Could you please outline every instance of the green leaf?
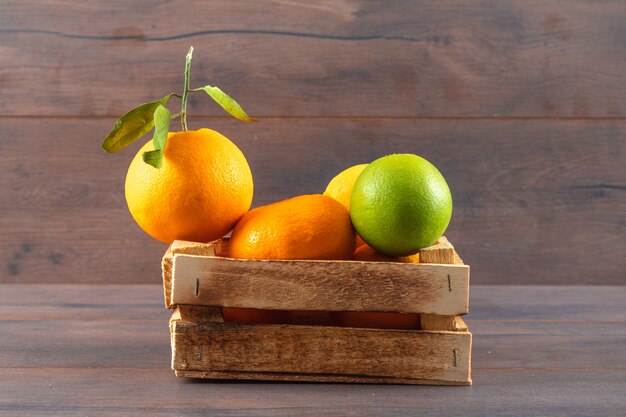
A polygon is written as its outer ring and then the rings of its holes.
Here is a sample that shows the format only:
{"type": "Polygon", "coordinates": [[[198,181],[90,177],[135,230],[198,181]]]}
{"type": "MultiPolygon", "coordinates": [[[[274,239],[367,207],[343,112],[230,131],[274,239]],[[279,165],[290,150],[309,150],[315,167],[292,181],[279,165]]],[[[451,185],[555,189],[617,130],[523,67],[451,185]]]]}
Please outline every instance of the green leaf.
{"type": "Polygon", "coordinates": [[[160,105],[165,105],[174,94],[170,94],[157,101],[145,103],[129,111],[116,120],[114,127],[105,138],[101,146],[106,151],[110,153],[116,152],[124,148],[143,136],[153,128],[154,124],[154,112],[160,105]]]}
{"type": "Polygon", "coordinates": [[[142,160],[146,163],[158,169],[162,166],[163,153],[163,149],[158,149],[142,153],[142,160]]]}
{"type": "Polygon", "coordinates": [[[155,128],[153,138],[153,143],[155,150],[142,153],[142,160],[155,168],[160,168],[162,165],[162,160],[167,141],[167,137],[171,115],[170,111],[162,105],[159,105],[154,112],[154,116],[153,119],[155,128]]]}
{"type": "Polygon", "coordinates": [[[170,111],[163,105],[159,105],[155,110],[153,119],[154,121],[155,127],[153,139],[154,148],[164,150],[166,145],[171,115],[170,111]]]}
{"type": "Polygon", "coordinates": [[[216,102],[225,110],[231,115],[236,118],[243,121],[250,122],[256,122],[257,120],[248,116],[242,108],[236,101],[221,90],[217,87],[209,86],[198,88],[191,91],[199,91],[203,90],[216,102]]]}

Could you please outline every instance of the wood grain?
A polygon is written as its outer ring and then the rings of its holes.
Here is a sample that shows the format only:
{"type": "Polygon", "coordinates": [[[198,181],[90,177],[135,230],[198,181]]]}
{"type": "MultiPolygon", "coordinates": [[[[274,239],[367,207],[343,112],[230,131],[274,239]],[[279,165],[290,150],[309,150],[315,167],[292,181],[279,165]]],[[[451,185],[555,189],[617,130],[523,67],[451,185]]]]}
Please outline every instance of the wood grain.
{"type": "MultiPolygon", "coordinates": [[[[300,194],[321,192],[333,176],[347,166],[372,160],[387,153],[408,152],[421,154],[440,168],[452,189],[455,210],[447,234],[472,271],[472,283],[547,284],[626,284],[626,244],[623,238],[626,225],[625,152],[626,123],[618,121],[535,121],[341,120],[264,120],[253,125],[227,121],[203,119],[190,121],[191,129],[210,125],[235,141],[248,157],[255,180],[255,206],[300,194]],[[588,253],[590,247],[603,249],[593,254],[594,263],[580,253],[588,253]]],[[[113,124],[112,119],[0,119],[0,190],[0,282],[161,283],[159,261],[167,246],[144,235],[128,214],[123,193],[124,175],[138,144],[119,154],[109,156],[99,149],[100,139],[113,124]]]]}
{"type": "Polygon", "coordinates": [[[611,287],[595,286],[586,286],[584,292],[575,287],[563,286],[518,286],[507,288],[499,286],[482,286],[476,290],[472,285],[470,295],[472,302],[472,308],[470,312],[470,317],[475,320],[501,320],[512,321],[524,319],[538,321],[553,321],[575,325],[580,322],[609,320],[617,322],[626,321],[626,313],[624,300],[626,296],[626,286],[611,287]],[[600,304],[594,304],[598,298],[602,300],[600,304]],[[610,316],[605,315],[605,311],[611,311],[610,316]]]}
{"type": "Polygon", "coordinates": [[[419,252],[420,263],[447,264],[456,264],[455,251],[453,245],[444,237],[442,237],[434,244],[427,248],[421,249],[419,252]]]}
{"type": "Polygon", "coordinates": [[[105,316],[94,320],[12,320],[0,321],[2,348],[0,355],[0,368],[27,366],[32,368],[41,367],[115,367],[138,368],[166,368],[170,360],[170,350],[167,329],[167,318],[163,319],[161,314],[155,314],[153,319],[144,320],[134,319],[110,319],[105,316]]]}
{"type": "MultiPolygon", "coordinates": [[[[444,235],[437,242],[429,247],[420,250],[420,261],[432,263],[451,264],[463,265],[463,262],[454,249],[452,245],[444,235]]],[[[420,322],[419,326],[421,330],[436,330],[459,331],[468,331],[468,327],[460,316],[456,315],[448,315],[420,314],[419,319],[420,322]]]]}
{"type": "Polygon", "coordinates": [[[172,279],[173,257],[171,250],[171,244],[161,259],[161,265],[163,288],[163,295],[164,303],[166,308],[170,309],[174,307],[171,302],[171,283],[172,279]]]}
{"type": "Polygon", "coordinates": [[[224,323],[224,319],[223,308],[211,306],[187,305],[182,305],[176,307],[170,318],[170,330],[171,328],[171,321],[180,320],[188,322],[201,322],[224,323]]]}
{"type": "Polygon", "coordinates": [[[370,377],[359,375],[312,374],[304,374],[281,372],[255,372],[247,371],[243,372],[223,371],[195,371],[177,370],[175,373],[177,377],[225,380],[268,381],[299,382],[347,383],[354,384],[394,384],[417,385],[458,386],[471,385],[465,381],[448,381],[437,379],[382,377],[370,377]]]}
{"type": "Polygon", "coordinates": [[[349,414],[355,416],[484,416],[487,409],[490,415],[619,416],[626,405],[623,394],[626,389],[626,351],[622,348],[626,342],[626,287],[472,286],[472,309],[467,320],[474,334],[473,387],[429,387],[343,384],[255,383],[177,379],[169,368],[168,312],[161,304],[161,285],[82,285],[0,284],[0,346],[0,416],[14,417],[47,416],[167,416],[176,415],[203,416],[209,414],[240,416],[336,416],[349,414]]]}
{"type": "MultiPolygon", "coordinates": [[[[111,318],[58,320],[35,319],[25,320],[0,320],[0,327],[3,350],[0,354],[0,370],[18,367],[43,368],[162,368],[172,372],[169,368],[171,357],[167,317],[163,317],[164,308],[156,306],[160,311],[155,311],[154,319],[111,318]]],[[[573,322],[527,321],[475,320],[470,317],[466,320],[473,334],[472,373],[482,370],[523,369],[617,370],[624,369],[623,365],[626,355],[622,347],[626,341],[626,321],[617,322],[606,319],[593,322],[573,322]]]]}
{"type": "Polygon", "coordinates": [[[358,311],[381,311],[411,313],[426,313],[446,315],[466,314],[468,308],[469,286],[469,267],[462,265],[408,264],[374,262],[344,261],[286,261],[246,260],[178,254],[174,256],[172,278],[172,304],[210,305],[228,307],[287,310],[358,311]]]}
{"type": "MultiPolygon", "coordinates": [[[[603,2],[600,8],[591,0],[574,2],[564,9],[560,2],[474,1],[461,7],[453,0],[433,2],[396,1],[391,8],[383,2],[348,1],[300,2],[270,1],[260,8],[252,2],[223,0],[210,2],[180,0],[158,3],[146,0],[129,3],[93,2],[76,7],[63,1],[4,1],[0,18],[0,43],[5,46],[0,56],[0,87],[8,100],[0,101],[2,115],[81,115],[116,116],[141,103],[181,90],[184,56],[191,43],[196,47],[192,77],[194,85],[217,84],[235,97],[255,116],[353,116],[624,117],[626,110],[626,49],[625,34],[626,10],[620,1],[603,2]]],[[[224,114],[204,97],[193,96],[191,114],[224,114]]]]}
{"type": "MultiPolygon", "coordinates": [[[[531,325],[541,323],[550,325],[549,331],[574,334],[578,333],[576,326],[586,322],[591,327],[598,322],[597,332],[606,331],[600,325],[609,326],[613,323],[626,322],[626,306],[623,301],[626,297],[626,286],[585,286],[583,291],[576,286],[495,286],[471,285],[472,308],[465,319],[472,322],[474,327],[478,321],[491,328],[491,323],[501,322],[502,330],[514,322],[531,325]],[[610,311],[611,315],[607,316],[606,311],[610,311]]],[[[165,310],[161,301],[162,285],[86,285],[64,284],[1,284],[3,300],[0,304],[0,320],[39,320],[88,321],[100,319],[141,320],[155,319],[164,322],[170,317],[171,311],[165,310]]]]}
{"type": "Polygon", "coordinates": [[[383,378],[387,383],[396,378],[404,382],[419,384],[438,382],[465,385],[471,382],[469,366],[470,359],[471,334],[466,332],[384,330],[378,329],[359,329],[313,326],[271,325],[244,326],[225,323],[189,322],[174,319],[171,323],[172,339],[172,368],[178,371],[202,371],[205,377],[222,378],[228,375],[241,373],[240,377],[260,379],[271,373],[278,377],[288,374],[299,374],[298,380],[308,380],[308,376],[330,379],[337,374],[344,382],[383,382],[377,378],[383,378]]]}
{"type": "Polygon", "coordinates": [[[97,369],[71,368],[67,369],[41,368],[35,372],[31,369],[18,368],[5,370],[0,375],[0,415],[4,417],[58,416],[83,417],[87,415],[109,416],[164,416],[181,415],[199,417],[209,414],[224,416],[310,417],[351,415],[357,417],[375,417],[383,415],[392,417],[435,416],[475,417],[484,416],[485,410],[505,416],[526,416],[547,415],[563,417],[620,416],[624,406],[623,393],[626,388],[625,372],[555,370],[501,371],[483,371],[472,387],[448,387],[367,385],[363,386],[353,384],[249,383],[218,381],[188,382],[177,380],[169,369],[97,369]],[[459,401],[448,401],[452,395],[459,401]],[[38,395],[24,395],[35,391],[38,395]]]}
{"type": "Polygon", "coordinates": [[[420,329],[425,330],[435,330],[458,331],[467,331],[468,327],[460,316],[448,316],[425,314],[420,314],[420,329]]]}
{"type": "Polygon", "coordinates": [[[109,285],[105,284],[95,285],[47,284],[2,284],[0,287],[2,299],[0,306],[0,320],[17,321],[39,320],[62,321],[93,321],[105,318],[111,320],[158,320],[164,323],[170,316],[171,312],[163,309],[163,305],[160,299],[162,292],[162,285],[109,285]]]}

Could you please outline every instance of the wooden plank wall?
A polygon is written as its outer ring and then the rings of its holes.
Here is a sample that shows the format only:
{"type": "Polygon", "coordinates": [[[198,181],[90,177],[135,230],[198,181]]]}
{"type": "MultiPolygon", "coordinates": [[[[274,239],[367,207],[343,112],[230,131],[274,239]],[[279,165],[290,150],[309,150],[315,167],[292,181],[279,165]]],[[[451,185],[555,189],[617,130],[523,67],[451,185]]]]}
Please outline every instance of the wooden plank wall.
{"type": "Polygon", "coordinates": [[[455,213],[447,234],[471,268],[473,284],[626,284],[626,36],[626,5],[621,1],[418,1],[146,1],[0,1],[0,282],[159,283],[159,260],[166,246],[147,238],[134,224],[124,205],[123,184],[126,167],[140,144],[112,157],[99,150],[100,142],[118,116],[135,105],[181,89],[184,55],[192,43],[196,49],[192,71],[192,86],[215,84],[234,96],[262,122],[250,125],[234,121],[203,97],[192,98],[190,128],[211,127],[223,132],[240,146],[249,159],[255,179],[255,206],[300,194],[320,192],[335,174],[351,165],[396,152],[417,153],[432,161],[444,173],[454,193],[455,213]]]}

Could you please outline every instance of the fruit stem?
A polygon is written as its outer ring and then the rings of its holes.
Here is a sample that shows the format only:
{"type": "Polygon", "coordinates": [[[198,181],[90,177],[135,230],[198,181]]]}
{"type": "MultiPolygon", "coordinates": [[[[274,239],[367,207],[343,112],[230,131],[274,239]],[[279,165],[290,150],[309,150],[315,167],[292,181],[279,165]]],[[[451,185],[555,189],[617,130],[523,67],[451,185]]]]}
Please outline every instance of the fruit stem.
{"type": "Polygon", "coordinates": [[[181,112],[181,123],[183,131],[187,131],[186,112],[187,101],[187,97],[189,92],[189,79],[190,67],[192,58],[193,50],[193,46],[191,46],[186,56],[186,59],[184,75],[184,88],[182,97],[181,112]]]}

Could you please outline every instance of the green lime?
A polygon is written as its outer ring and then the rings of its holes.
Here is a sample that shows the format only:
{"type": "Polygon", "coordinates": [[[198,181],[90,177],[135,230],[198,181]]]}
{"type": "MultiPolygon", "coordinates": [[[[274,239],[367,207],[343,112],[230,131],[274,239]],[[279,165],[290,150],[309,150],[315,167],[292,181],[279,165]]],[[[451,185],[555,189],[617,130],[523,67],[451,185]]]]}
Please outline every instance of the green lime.
{"type": "Polygon", "coordinates": [[[444,178],[435,166],[422,157],[411,154],[393,154],[378,159],[368,165],[357,179],[352,193],[350,209],[351,218],[355,228],[364,241],[381,253],[391,256],[406,256],[432,244],[443,234],[449,223],[452,212],[452,197],[448,186],[444,178]]]}

